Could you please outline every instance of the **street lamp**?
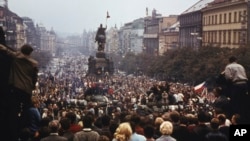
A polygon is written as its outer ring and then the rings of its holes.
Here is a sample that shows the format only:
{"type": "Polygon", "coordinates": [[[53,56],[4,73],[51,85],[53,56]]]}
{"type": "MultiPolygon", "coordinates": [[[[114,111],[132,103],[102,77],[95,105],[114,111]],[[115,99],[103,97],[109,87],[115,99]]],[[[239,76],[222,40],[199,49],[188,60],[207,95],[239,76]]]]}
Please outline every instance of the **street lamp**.
{"type": "Polygon", "coordinates": [[[193,43],[193,45],[197,50],[198,46],[198,41],[203,39],[201,38],[203,37],[199,37],[199,33],[197,32],[192,32],[190,33],[192,37],[193,36],[195,37],[192,39],[193,43]]]}

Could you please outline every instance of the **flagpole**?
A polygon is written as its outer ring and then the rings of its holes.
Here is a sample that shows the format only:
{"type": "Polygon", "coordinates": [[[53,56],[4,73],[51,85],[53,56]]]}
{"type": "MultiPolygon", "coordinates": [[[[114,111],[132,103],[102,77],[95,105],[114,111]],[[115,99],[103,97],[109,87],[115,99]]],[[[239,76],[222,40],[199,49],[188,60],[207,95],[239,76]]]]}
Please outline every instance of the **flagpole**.
{"type": "Polygon", "coordinates": [[[107,21],[109,17],[110,19],[109,13],[107,10],[106,21],[106,29],[107,27],[107,21]]]}
{"type": "Polygon", "coordinates": [[[107,20],[108,18],[106,16],[106,29],[107,27],[107,20]]]}

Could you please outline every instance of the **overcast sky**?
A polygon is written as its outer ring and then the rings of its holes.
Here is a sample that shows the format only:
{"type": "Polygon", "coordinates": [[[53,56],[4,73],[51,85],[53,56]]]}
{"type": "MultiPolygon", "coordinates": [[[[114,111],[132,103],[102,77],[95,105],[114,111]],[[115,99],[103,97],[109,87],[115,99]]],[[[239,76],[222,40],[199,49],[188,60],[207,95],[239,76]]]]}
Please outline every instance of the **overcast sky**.
{"type": "Polygon", "coordinates": [[[180,14],[200,0],[8,0],[9,2],[8,6],[11,11],[22,17],[24,16],[29,17],[36,23],[42,23],[49,31],[52,27],[56,31],[71,33],[82,33],[83,29],[90,30],[96,30],[100,24],[106,25],[106,15],[108,10],[110,17],[107,21],[107,27],[114,27],[116,24],[119,29],[124,23],[130,22],[141,17],[145,17],[146,13],[146,7],[149,11],[149,15],[151,15],[153,9],[156,9],[158,14],[159,13],[165,16],[176,14],[176,15],[180,14]]]}

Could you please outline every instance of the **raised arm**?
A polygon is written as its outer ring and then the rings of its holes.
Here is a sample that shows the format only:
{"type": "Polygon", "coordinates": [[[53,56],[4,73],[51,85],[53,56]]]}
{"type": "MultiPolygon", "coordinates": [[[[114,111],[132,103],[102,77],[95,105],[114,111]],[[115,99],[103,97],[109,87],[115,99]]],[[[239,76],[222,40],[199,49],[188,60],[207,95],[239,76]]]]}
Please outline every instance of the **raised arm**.
{"type": "Polygon", "coordinates": [[[7,47],[3,46],[5,45],[0,44],[0,50],[5,51],[7,50],[7,47]]]}
{"type": "Polygon", "coordinates": [[[16,54],[16,52],[1,44],[0,45],[0,51],[2,51],[6,52],[6,54],[13,56],[17,55],[16,54]]]}

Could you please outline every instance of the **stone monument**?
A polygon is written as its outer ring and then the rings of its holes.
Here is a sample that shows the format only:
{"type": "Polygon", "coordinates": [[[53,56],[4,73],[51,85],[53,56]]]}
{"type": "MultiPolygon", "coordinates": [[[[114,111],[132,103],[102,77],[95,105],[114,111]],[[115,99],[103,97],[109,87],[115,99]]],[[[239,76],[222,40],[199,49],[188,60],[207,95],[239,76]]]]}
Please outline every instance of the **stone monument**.
{"type": "Polygon", "coordinates": [[[106,32],[106,27],[104,28],[101,23],[100,26],[97,31],[95,39],[95,42],[97,42],[97,46],[98,46],[96,54],[96,57],[92,56],[89,57],[88,62],[88,75],[111,75],[114,73],[113,60],[110,59],[106,57],[106,54],[104,50],[105,49],[106,37],[105,30],[106,32]]]}

